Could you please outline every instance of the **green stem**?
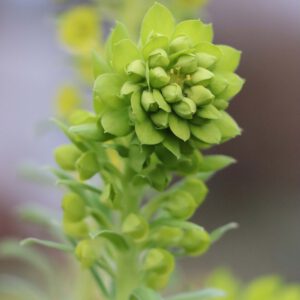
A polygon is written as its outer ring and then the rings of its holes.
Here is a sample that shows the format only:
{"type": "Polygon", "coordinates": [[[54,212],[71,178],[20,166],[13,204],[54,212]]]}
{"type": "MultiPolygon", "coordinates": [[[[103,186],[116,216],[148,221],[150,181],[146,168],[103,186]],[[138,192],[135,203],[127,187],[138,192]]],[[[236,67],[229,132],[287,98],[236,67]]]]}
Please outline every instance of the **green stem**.
{"type": "Polygon", "coordinates": [[[114,300],[128,300],[134,289],[139,286],[139,279],[138,264],[137,257],[135,249],[131,249],[131,251],[127,253],[121,253],[117,260],[117,264],[118,270],[117,268],[116,283],[116,292],[114,300]]]}

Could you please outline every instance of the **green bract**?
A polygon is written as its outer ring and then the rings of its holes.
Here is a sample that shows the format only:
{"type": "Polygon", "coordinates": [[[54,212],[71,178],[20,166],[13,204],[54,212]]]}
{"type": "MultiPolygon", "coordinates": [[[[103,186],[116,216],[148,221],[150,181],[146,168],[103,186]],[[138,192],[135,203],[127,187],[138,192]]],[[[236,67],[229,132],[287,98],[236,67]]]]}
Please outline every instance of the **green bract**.
{"type": "Polygon", "coordinates": [[[131,139],[137,139],[141,145],[161,145],[179,156],[184,152],[180,149],[184,144],[194,148],[206,148],[212,145],[219,144],[240,134],[240,129],[231,117],[224,111],[228,106],[230,101],[242,88],[244,80],[234,73],[240,61],[240,52],[228,46],[212,44],[213,34],[212,26],[203,23],[199,20],[189,20],[176,24],[172,14],[161,4],[156,3],[146,14],[141,26],[140,41],[138,45],[131,40],[123,25],[119,23],[113,30],[107,43],[107,65],[111,67],[109,72],[100,74],[95,81],[94,90],[94,107],[99,117],[99,121],[105,132],[111,134],[112,138],[126,136],[131,133],[131,139]]]}

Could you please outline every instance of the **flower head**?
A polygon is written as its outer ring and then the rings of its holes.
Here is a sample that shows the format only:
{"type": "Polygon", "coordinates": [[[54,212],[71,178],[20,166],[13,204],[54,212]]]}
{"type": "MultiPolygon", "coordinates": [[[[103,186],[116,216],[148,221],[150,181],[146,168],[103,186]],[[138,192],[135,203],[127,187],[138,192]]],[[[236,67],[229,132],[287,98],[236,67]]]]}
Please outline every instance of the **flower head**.
{"type": "Polygon", "coordinates": [[[234,73],[239,63],[240,57],[240,52],[230,47],[212,44],[213,32],[211,25],[204,24],[199,20],[192,20],[184,21],[176,25],[173,17],[169,10],[157,2],[147,13],[143,20],[139,46],[129,39],[126,29],[122,24],[118,24],[112,32],[107,44],[107,62],[105,70],[109,67],[110,71],[100,72],[94,86],[94,107],[100,118],[100,124],[104,131],[116,137],[125,136],[131,133],[144,145],[162,145],[173,153],[180,153],[183,145],[187,144],[195,148],[208,147],[225,141],[236,136],[240,133],[240,129],[233,119],[225,112],[230,100],[241,90],[244,80],[234,73]]]}

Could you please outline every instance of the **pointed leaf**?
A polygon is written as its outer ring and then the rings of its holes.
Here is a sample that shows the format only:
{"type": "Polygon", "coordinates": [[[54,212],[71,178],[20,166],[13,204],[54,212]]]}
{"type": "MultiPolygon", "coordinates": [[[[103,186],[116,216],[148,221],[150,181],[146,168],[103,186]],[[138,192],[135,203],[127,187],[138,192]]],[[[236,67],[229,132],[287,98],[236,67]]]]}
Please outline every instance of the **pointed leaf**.
{"type": "Polygon", "coordinates": [[[221,134],[222,140],[222,141],[226,141],[237,136],[241,134],[241,130],[237,123],[235,121],[230,115],[223,111],[221,111],[221,117],[218,119],[213,121],[213,123],[219,130],[221,134]]]}
{"type": "Polygon", "coordinates": [[[177,159],[180,158],[181,154],[180,151],[180,147],[178,139],[172,136],[169,136],[168,134],[163,142],[163,144],[169,151],[175,155],[177,159]]]}
{"type": "Polygon", "coordinates": [[[164,6],[156,2],[148,11],[145,16],[142,23],[141,30],[141,40],[143,45],[145,45],[148,39],[151,34],[157,34],[164,35],[170,38],[173,33],[175,26],[175,21],[170,11],[164,6]]]}
{"type": "Polygon", "coordinates": [[[238,224],[233,222],[228,224],[227,224],[219,228],[214,230],[210,235],[211,237],[211,241],[214,243],[221,239],[224,234],[231,230],[236,229],[238,228],[238,224]]]}
{"type": "Polygon", "coordinates": [[[149,145],[153,145],[158,144],[164,140],[164,136],[163,132],[156,129],[150,120],[146,118],[143,122],[139,122],[135,124],[135,130],[138,138],[142,144],[149,145]]]}
{"type": "Polygon", "coordinates": [[[194,45],[195,45],[201,42],[211,42],[213,39],[213,32],[212,25],[210,24],[204,24],[202,21],[198,20],[188,20],[180,23],[176,26],[174,37],[177,37],[183,35],[188,36],[191,40],[193,44],[194,45]]]}
{"type": "Polygon", "coordinates": [[[112,64],[115,70],[119,72],[124,72],[127,65],[133,61],[140,58],[141,56],[139,51],[137,47],[132,41],[128,39],[124,39],[117,43],[113,46],[112,59],[112,64]]]}
{"type": "Polygon", "coordinates": [[[230,100],[240,92],[243,87],[244,83],[245,85],[245,80],[236,74],[234,73],[227,73],[223,75],[225,76],[228,83],[228,85],[224,92],[223,92],[218,96],[221,98],[225,100],[230,100]]]}
{"type": "Polygon", "coordinates": [[[179,138],[184,141],[187,141],[190,137],[190,129],[188,124],[186,120],[183,120],[179,118],[172,114],[170,114],[169,117],[169,125],[172,132],[179,138]]]}
{"type": "Polygon", "coordinates": [[[214,123],[210,122],[211,123],[202,124],[204,125],[198,126],[192,125],[190,126],[192,134],[198,139],[206,143],[211,144],[216,144],[220,143],[221,139],[221,135],[220,131],[216,125],[214,123]]]}
{"type": "Polygon", "coordinates": [[[34,238],[29,238],[22,240],[20,243],[21,246],[25,246],[34,244],[41,245],[47,247],[52,248],[63,251],[67,252],[71,252],[73,251],[73,247],[69,245],[55,242],[47,240],[43,240],[34,238]]]}
{"type": "Polygon", "coordinates": [[[213,172],[218,171],[225,168],[230,165],[236,162],[237,161],[233,158],[225,155],[208,155],[204,156],[203,160],[200,165],[200,171],[203,172],[213,172]]]}
{"type": "Polygon", "coordinates": [[[207,119],[218,119],[221,115],[218,109],[213,105],[209,104],[200,109],[197,113],[198,116],[207,119]]]}
{"type": "Polygon", "coordinates": [[[93,51],[92,54],[92,61],[94,78],[96,79],[99,75],[110,72],[110,68],[106,61],[104,59],[100,54],[95,51],[93,51]]]}
{"type": "Polygon", "coordinates": [[[116,232],[108,230],[102,230],[91,234],[91,238],[95,239],[96,238],[102,238],[106,239],[112,243],[116,248],[117,249],[121,251],[124,251],[129,249],[129,246],[125,238],[120,234],[116,232]]]}
{"type": "Polygon", "coordinates": [[[129,38],[129,34],[125,25],[119,22],[117,22],[115,27],[114,27],[107,40],[106,47],[106,55],[109,61],[110,62],[111,62],[112,56],[113,46],[117,43],[124,39],[128,39],[129,38]]]}
{"type": "Polygon", "coordinates": [[[143,48],[143,55],[145,59],[148,59],[149,56],[154,50],[159,49],[167,49],[169,43],[169,39],[165,36],[153,36],[155,37],[151,38],[143,48]]]}
{"type": "Polygon", "coordinates": [[[130,123],[128,109],[126,106],[125,108],[117,110],[113,110],[105,112],[102,117],[101,119],[101,123],[103,127],[105,132],[117,136],[122,136],[127,135],[130,131],[130,123]]]}
{"type": "Polygon", "coordinates": [[[220,59],[217,63],[215,69],[217,71],[221,71],[234,72],[237,68],[240,62],[241,56],[241,51],[235,49],[231,47],[224,45],[220,45],[217,47],[221,50],[222,54],[222,55],[220,59]]]}
{"type": "Polygon", "coordinates": [[[103,104],[111,108],[118,108],[125,105],[124,101],[120,97],[120,91],[123,84],[123,78],[117,74],[111,73],[107,73],[99,76],[96,80],[94,84],[93,90],[94,98],[94,108],[97,113],[103,113],[103,104]]]}

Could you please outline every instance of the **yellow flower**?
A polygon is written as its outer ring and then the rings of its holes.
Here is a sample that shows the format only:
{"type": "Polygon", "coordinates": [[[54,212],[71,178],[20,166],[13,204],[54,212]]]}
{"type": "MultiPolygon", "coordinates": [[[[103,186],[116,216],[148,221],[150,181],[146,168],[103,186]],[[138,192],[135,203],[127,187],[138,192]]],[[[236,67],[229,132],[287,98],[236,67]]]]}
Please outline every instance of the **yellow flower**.
{"type": "Polygon", "coordinates": [[[74,111],[75,110],[79,108],[82,101],[81,100],[79,93],[75,88],[70,85],[64,85],[59,89],[56,101],[56,106],[55,108],[57,113],[60,117],[65,118],[67,119],[74,111]]]}
{"type": "Polygon", "coordinates": [[[82,53],[91,51],[91,49],[95,48],[100,39],[101,33],[99,26],[99,18],[95,9],[91,7],[85,6],[78,6],[68,11],[61,15],[60,19],[59,28],[59,36],[62,43],[69,48],[72,52],[82,53]]]}

